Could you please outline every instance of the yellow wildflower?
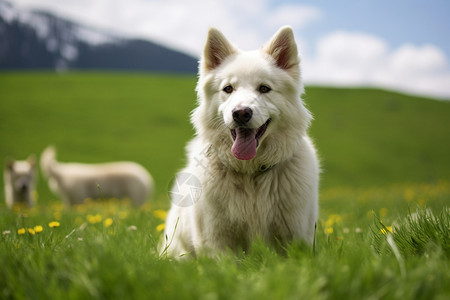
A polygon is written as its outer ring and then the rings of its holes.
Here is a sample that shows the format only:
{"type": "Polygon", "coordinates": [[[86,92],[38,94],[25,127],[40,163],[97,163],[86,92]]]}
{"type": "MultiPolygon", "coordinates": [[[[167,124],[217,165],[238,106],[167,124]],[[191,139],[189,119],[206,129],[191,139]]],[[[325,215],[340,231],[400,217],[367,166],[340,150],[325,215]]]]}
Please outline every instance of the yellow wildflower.
{"type": "Polygon", "coordinates": [[[28,228],[28,232],[32,235],[35,235],[35,233],[34,229],[30,228],[28,228]]]}
{"type": "Polygon", "coordinates": [[[61,224],[57,221],[53,221],[49,223],[48,226],[52,228],[59,227],[60,225],[61,224]]]}
{"type": "Polygon", "coordinates": [[[100,223],[102,220],[102,216],[99,214],[94,215],[88,214],[87,217],[86,216],[88,222],[92,224],[100,223]]]}
{"type": "Polygon", "coordinates": [[[153,215],[157,218],[162,219],[160,220],[165,220],[167,216],[167,212],[163,210],[160,209],[153,211],[153,215]]]}
{"type": "Polygon", "coordinates": [[[113,220],[112,218],[109,218],[105,219],[103,224],[104,224],[105,227],[108,227],[112,225],[113,224],[113,220]]]}
{"type": "Polygon", "coordinates": [[[165,224],[163,223],[161,224],[159,224],[156,228],[158,232],[160,232],[164,230],[165,228],[165,224]]]}
{"type": "Polygon", "coordinates": [[[34,228],[33,228],[36,233],[39,233],[43,231],[43,227],[40,225],[36,225],[38,226],[34,226],[34,228]]]}
{"type": "Polygon", "coordinates": [[[340,215],[336,214],[331,214],[326,222],[326,227],[330,227],[337,223],[341,222],[342,219],[340,215]]]}
{"type": "Polygon", "coordinates": [[[25,228],[19,228],[21,229],[17,229],[19,230],[17,231],[19,235],[21,235],[25,234],[26,231],[25,228]]]}
{"type": "Polygon", "coordinates": [[[385,228],[381,228],[381,232],[384,234],[388,234],[386,233],[391,232],[392,234],[393,229],[392,231],[392,226],[386,226],[385,228]]]}
{"type": "Polygon", "coordinates": [[[328,234],[332,234],[334,230],[333,227],[327,227],[324,229],[324,233],[328,235],[328,234]]]}

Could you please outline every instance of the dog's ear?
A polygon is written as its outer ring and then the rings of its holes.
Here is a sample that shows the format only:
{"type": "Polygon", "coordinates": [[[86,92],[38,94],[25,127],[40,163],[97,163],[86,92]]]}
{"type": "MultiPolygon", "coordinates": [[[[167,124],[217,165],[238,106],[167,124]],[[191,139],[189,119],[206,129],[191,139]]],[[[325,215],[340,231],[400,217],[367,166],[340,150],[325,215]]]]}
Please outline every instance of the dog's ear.
{"type": "Polygon", "coordinates": [[[5,167],[5,169],[9,171],[13,171],[14,169],[14,165],[15,161],[12,157],[8,157],[6,160],[5,167]]]}
{"type": "Polygon", "coordinates": [[[220,31],[215,28],[210,28],[208,34],[206,42],[204,49],[203,56],[201,63],[201,68],[203,72],[207,72],[212,70],[219,66],[227,57],[237,52],[236,48],[232,45],[220,31]]]}
{"type": "Polygon", "coordinates": [[[275,61],[277,66],[282,69],[287,71],[291,71],[298,70],[299,60],[298,55],[297,46],[295,42],[294,35],[291,27],[285,26],[280,29],[263,48],[265,52],[273,57],[275,61]]]}
{"type": "Polygon", "coordinates": [[[35,167],[36,163],[36,156],[35,154],[31,154],[27,159],[27,161],[33,169],[35,167]]]}

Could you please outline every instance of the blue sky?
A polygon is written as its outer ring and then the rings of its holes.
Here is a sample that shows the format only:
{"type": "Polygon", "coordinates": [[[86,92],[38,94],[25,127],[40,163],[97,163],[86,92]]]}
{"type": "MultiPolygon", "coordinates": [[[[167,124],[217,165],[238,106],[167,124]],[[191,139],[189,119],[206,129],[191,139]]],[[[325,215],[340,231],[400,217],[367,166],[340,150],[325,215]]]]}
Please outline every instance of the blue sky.
{"type": "Polygon", "coordinates": [[[358,31],[379,36],[385,40],[392,47],[397,47],[404,43],[423,44],[429,43],[437,45],[450,57],[450,1],[446,0],[380,0],[376,1],[360,0],[351,0],[331,1],[319,0],[287,1],[273,1],[272,5],[278,6],[280,2],[289,3],[302,3],[318,7],[323,13],[322,18],[307,28],[302,34],[309,39],[315,39],[329,32],[339,29],[347,31],[358,31]]]}
{"type": "Polygon", "coordinates": [[[244,50],[258,48],[274,34],[279,27],[288,24],[293,26],[302,61],[302,72],[304,80],[307,84],[346,86],[372,86],[393,89],[414,94],[429,95],[450,100],[450,0],[380,0],[376,1],[360,0],[344,0],[340,1],[310,0],[299,1],[287,0],[276,1],[272,0],[66,0],[9,0],[20,8],[47,10],[84,24],[124,35],[149,39],[199,57],[208,28],[213,26],[223,31],[230,40],[244,50]]]}

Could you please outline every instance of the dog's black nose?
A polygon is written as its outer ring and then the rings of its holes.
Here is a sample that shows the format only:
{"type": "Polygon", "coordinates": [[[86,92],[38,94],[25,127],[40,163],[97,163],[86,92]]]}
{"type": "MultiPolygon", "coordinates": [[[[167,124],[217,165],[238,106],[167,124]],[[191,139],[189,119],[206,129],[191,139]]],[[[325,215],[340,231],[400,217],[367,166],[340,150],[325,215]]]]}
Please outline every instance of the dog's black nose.
{"type": "Polygon", "coordinates": [[[23,183],[20,187],[20,191],[24,192],[28,190],[28,185],[24,184],[23,183]]]}
{"type": "Polygon", "coordinates": [[[241,125],[245,124],[251,120],[252,116],[253,113],[251,109],[247,107],[243,107],[245,108],[237,108],[233,109],[232,114],[234,121],[241,125]]]}

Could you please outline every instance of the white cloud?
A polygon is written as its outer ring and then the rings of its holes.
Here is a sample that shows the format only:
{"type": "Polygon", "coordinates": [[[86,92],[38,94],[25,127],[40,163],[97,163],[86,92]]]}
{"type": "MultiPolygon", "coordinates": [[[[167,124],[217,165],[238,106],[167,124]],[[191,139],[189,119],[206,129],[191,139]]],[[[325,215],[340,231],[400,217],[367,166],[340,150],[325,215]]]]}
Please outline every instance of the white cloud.
{"type": "Polygon", "coordinates": [[[176,49],[182,50],[196,56],[200,55],[208,27],[215,26],[221,30],[242,49],[255,49],[264,44],[282,25],[289,24],[293,26],[302,55],[303,76],[306,83],[329,85],[361,86],[361,85],[381,87],[450,99],[450,71],[447,57],[440,49],[432,45],[403,45],[395,49],[390,49],[388,44],[380,38],[363,33],[337,31],[324,36],[318,42],[315,49],[300,38],[307,26],[323,17],[322,11],[318,7],[265,0],[163,0],[38,0],[11,0],[14,4],[29,8],[39,8],[52,11],[85,24],[132,36],[150,39],[176,49]]]}
{"type": "Polygon", "coordinates": [[[424,74],[433,73],[446,70],[447,64],[445,55],[436,47],[432,45],[426,45],[419,47],[409,44],[402,46],[395,50],[389,58],[389,62],[393,70],[394,71],[400,73],[420,73],[424,74]]]}
{"type": "Polygon", "coordinates": [[[416,94],[429,95],[440,98],[450,98],[450,70],[448,66],[448,61],[444,53],[438,48],[432,45],[416,46],[408,44],[391,50],[385,42],[377,37],[361,33],[353,33],[338,31],[321,38],[317,44],[315,57],[306,57],[303,61],[303,76],[306,83],[316,84],[346,86],[372,86],[393,89],[416,94]]]}
{"type": "MultiPolygon", "coordinates": [[[[266,21],[270,25],[267,27],[277,28],[282,26],[288,24],[297,29],[301,29],[305,27],[310,23],[319,19],[322,17],[322,12],[315,7],[306,6],[295,4],[288,4],[277,7],[271,14],[269,19],[268,17],[266,21]]],[[[268,12],[265,13],[268,15],[268,12]]]]}
{"type": "Polygon", "coordinates": [[[273,7],[269,0],[231,0],[227,1],[217,0],[163,0],[67,0],[63,1],[57,0],[12,0],[12,2],[23,7],[32,8],[44,8],[86,24],[133,36],[147,38],[184,51],[199,56],[203,46],[206,33],[209,27],[214,26],[221,29],[231,40],[244,49],[252,49],[260,47],[282,25],[290,24],[298,31],[321,16],[321,12],[315,7],[297,4],[286,4],[273,7]]]}
{"type": "Polygon", "coordinates": [[[371,80],[372,72],[382,64],[385,58],[387,51],[387,45],[380,39],[359,33],[352,34],[345,32],[339,31],[324,37],[318,42],[315,59],[311,61],[307,59],[304,60],[305,70],[305,80],[312,81],[331,81],[337,84],[363,84],[367,83],[371,80]]]}

